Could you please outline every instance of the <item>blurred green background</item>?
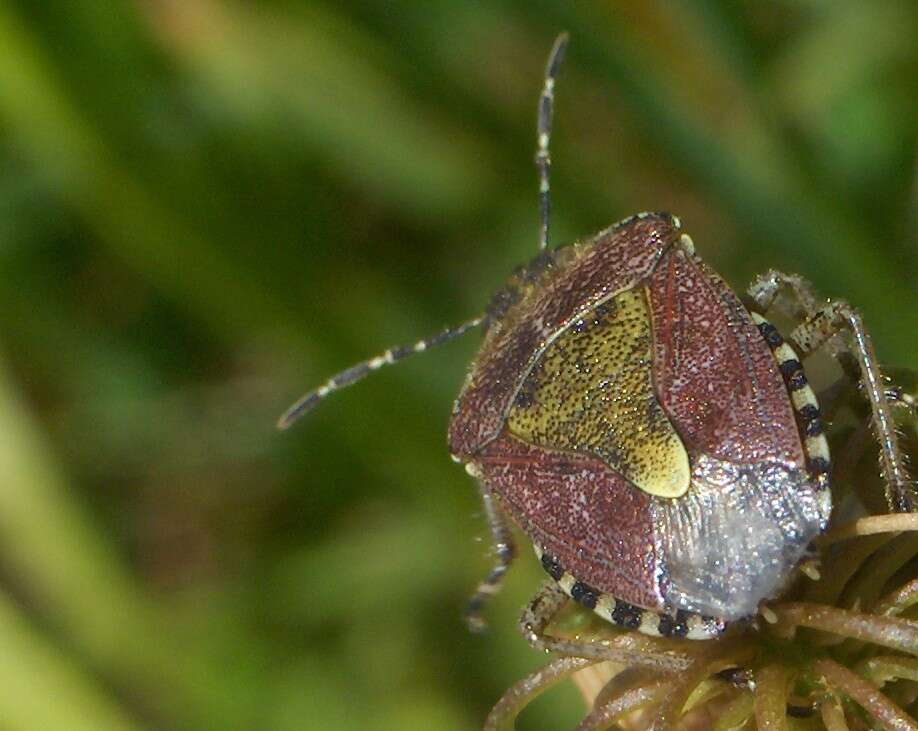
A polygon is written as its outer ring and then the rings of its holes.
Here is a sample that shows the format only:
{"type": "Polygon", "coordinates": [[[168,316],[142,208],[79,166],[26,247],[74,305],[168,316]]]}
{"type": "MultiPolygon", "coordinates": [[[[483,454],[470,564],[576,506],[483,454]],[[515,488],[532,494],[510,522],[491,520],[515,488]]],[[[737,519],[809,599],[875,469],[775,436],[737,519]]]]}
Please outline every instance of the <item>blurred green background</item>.
{"type": "MultiPolygon", "coordinates": [[[[541,576],[527,550],[490,614],[491,633],[471,637],[458,619],[463,602],[490,564],[475,486],[447,455],[444,434],[450,408],[476,346],[475,334],[342,393],[288,433],[275,432],[274,419],[293,398],[347,364],[477,314],[510,269],[536,252],[537,232],[534,117],[544,61],[557,31],[569,29],[573,39],[557,91],[554,161],[555,242],[589,234],[635,211],[677,211],[704,256],[738,287],[769,265],[803,273],[864,310],[884,363],[916,363],[918,5],[910,0],[846,1],[450,2],[173,0],[38,2],[0,2],[0,626],[0,729],[475,729],[504,688],[544,661],[516,634],[516,614],[541,576]]],[[[581,709],[569,687],[544,700],[524,720],[529,729],[569,728],[581,709]]]]}

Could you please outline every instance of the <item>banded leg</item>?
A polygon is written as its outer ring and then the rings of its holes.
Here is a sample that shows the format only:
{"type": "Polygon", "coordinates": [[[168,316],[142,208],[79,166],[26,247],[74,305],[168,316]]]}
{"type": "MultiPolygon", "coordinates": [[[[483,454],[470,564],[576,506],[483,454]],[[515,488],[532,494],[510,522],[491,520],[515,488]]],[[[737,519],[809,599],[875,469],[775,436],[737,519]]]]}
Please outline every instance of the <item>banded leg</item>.
{"type": "Polygon", "coordinates": [[[553,652],[567,656],[605,660],[637,666],[651,667],[664,672],[675,672],[683,670],[691,664],[689,657],[675,650],[657,649],[656,645],[651,644],[652,640],[637,633],[628,633],[617,638],[629,643],[617,647],[614,640],[598,640],[594,641],[561,639],[547,634],[547,629],[553,619],[570,598],[554,581],[544,583],[524,609],[519,622],[519,628],[524,637],[535,649],[545,652],[553,652]]]}
{"type": "Polygon", "coordinates": [[[488,625],[481,615],[484,606],[502,587],[505,576],[516,555],[512,534],[492,494],[483,484],[479,483],[485,514],[490,528],[494,550],[497,559],[495,565],[487,576],[478,586],[466,606],[464,617],[471,631],[482,632],[488,625]]]}
{"type": "Polygon", "coordinates": [[[556,38],[546,66],[543,90],[539,99],[537,130],[537,151],[535,161],[539,173],[540,219],[540,250],[544,250],[548,247],[549,239],[550,209],[550,174],[551,162],[549,148],[553,115],[554,93],[555,80],[564,56],[569,37],[565,32],[556,38]]]}
{"type": "Polygon", "coordinates": [[[758,306],[766,310],[773,305],[782,290],[788,290],[806,319],[792,331],[791,335],[803,357],[828,344],[830,351],[838,359],[844,371],[858,380],[871,409],[873,430],[880,447],[880,467],[886,486],[886,497],[891,509],[897,512],[918,511],[918,500],[898,443],[888,391],[879,368],[872,342],[859,313],[843,300],[820,303],[813,293],[813,288],[804,278],[772,270],[754,281],[748,291],[758,306]],[[838,339],[840,332],[847,332],[851,342],[838,339]]]}

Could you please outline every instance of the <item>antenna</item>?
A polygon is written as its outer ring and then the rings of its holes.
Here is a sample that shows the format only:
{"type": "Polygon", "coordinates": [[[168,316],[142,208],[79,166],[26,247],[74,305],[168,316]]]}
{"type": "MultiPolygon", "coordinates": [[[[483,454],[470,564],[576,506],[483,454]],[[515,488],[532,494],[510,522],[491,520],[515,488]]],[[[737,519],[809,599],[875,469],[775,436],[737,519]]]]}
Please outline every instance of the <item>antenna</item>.
{"type": "Polygon", "coordinates": [[[351,385],[384,366],[396,363],[412,355],[423,352],[453,340],[481,324],[485,317],[479,316],[458,326],[447,328],[432,337],[420,340],[409,346],[401,346],[389,348],[381,354],[352,366],[336,374],[318,388],[305,394],[289,408],[280,418],[277,423],[278,429],[286,429],[334,392],[351,385]]]}
{"type": "MultiPolygon", "coordinates": [[[[318,388],[305,394],[286,411],[277,422],[278,428],[285,430],[334,392],[351,385],[384,366],[396,363],[412,355],[423,352],[457,338],[481,324],[485,320],[484,316],[479,316],[455,327],[447,328],[431,338],[420,340],[410,346],[393,347],[374,357],[354,365],[336,374],[318,388]]],[[[538,133],[538,147],[535,161],[539,172],[540,218],[540,250],[546,250],[549,242],[550,201],[550,173],[551,163],[549,149],[552,124],[555,80],[564,57],[569,38],[568,33],[562,33],[556,39],[546,65],[543,90],[539,100],[537,129],[538,133]]]]}
{"type": "Polygon", "coordinates": [[[540,250],[545,250],[549,245],[550,204],[550,173],[551,163],[549,147],[552,126],[555,80],[563,60],[570,35],[562,33],[556,39],[546,65],[543,90],[539,100],[537,130],[537,151],[535,161],[539,174],[540,218],[540,250]]]}

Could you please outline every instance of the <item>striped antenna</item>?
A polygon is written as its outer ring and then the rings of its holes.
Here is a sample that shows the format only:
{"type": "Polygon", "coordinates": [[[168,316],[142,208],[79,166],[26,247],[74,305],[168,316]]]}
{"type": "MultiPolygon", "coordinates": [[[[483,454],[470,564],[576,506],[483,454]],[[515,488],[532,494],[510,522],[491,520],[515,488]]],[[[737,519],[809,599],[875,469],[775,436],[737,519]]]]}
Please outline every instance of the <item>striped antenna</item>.
{"type": "Polygon", "coordinates": [[[540,250],[545,250],[549,243],[550,205],[550,174],[551,162],[549,148],[552,125],[553,113],[555,80],[564,57],[569,38],[568,33],[562,33],[556,39],[546,66],[543,90],[539,100],[537,130],[537,142],[536,165],[539,173],[540,219],[540,250]]]}
{"type": "Polygon", "coordinates": [[[280,418],[277,423],[278,429],[286,429],[311,410],[332,393],[355,383],[383,366],[393,364],[415,354],[425,352],[430,349],[453,340],[481,324],[485,317],[479,316],[456,327],[447,328],[431,338],[420,340],[410,346],[394,347],[377,356],[350,367],[338,373],[318,388],[307,393],[291,406],[280,418]]]}

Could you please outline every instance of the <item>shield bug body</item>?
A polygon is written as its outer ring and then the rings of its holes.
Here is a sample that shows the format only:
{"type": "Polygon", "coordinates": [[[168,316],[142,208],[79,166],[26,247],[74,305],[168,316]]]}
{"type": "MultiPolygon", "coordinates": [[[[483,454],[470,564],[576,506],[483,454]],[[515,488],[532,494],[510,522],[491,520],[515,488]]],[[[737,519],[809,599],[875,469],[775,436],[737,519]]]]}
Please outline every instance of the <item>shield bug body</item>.
{"type": "Polygon", "coordinates": [[[827,525],[831,509],[829,453],[815,396],[808,383],[800,360],[825,343],[865,384],[892,505],[905,509],[907,479],[872,346],[858,314],[843,302],[820,303],[802,278],[773,271],[754,280],[746,305],[697,255],[678,218],[664,213],[637,214],[585,240],[549,250],[549,145],[555,78],[568,39],[560,36],[550,56],[539,106],[537,166],[540,172],[541,252],[494,295],[484,315],[409,347],[395,348],[342,372],[297,402],[280,420],[284,428],[330,394],[377,369],[481,327],[485,340],[455,405],[449,429],[450,452],[478,481],[495,544],[497,563],[469,603],[468,619],[477,628],[481,606],[498,589],[515,553],[506,515],[530,538],[551,580],[524,612],[521,629],[533,645],[574,655],[618,657],[603,648],[549,638],[544,632],[553,612],[569,597],[616,625],[659,636],[709,640],[731,623],[755,614],[761,601],[774,595],[787,581],[811,542],[827,525]],[[801,321],[786,341],[764,315],[774,306],[801,321]]]}
{"type": "Polygon", "coordinates": [[[808,543],[825,527],[829,515],[828,452],[815,401],[796,356],[766,321],[749,313],[723,281],[699,260],[676,218],[665,214],[640,214],[588,239],[534,260],[495,297],[485,322],[486,340],[456,406],[449,431],[450,449],[534,542],[546,570],[570,596],[612,622],[656,634],[707,638],[720,632],[726,622],[754,614],[760,600],[773,594],[800,559],[808,543]]]}

